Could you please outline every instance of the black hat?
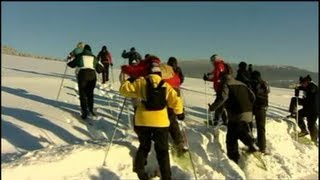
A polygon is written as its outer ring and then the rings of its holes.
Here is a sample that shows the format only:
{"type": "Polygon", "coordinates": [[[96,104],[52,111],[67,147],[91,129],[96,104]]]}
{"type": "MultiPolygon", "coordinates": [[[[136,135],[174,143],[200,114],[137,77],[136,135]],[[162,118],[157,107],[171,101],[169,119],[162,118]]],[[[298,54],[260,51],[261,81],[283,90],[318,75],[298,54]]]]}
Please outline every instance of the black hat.
{"type": "Polygon", "coordinates": [[[310,75],[305,76],[307,77],[302,78],[300,82],[302,83],[308,81],[312,81],[312,77],[311,79],[310,75]]]}
{"type": "Polygon", "coordinates": [[[102,50],[107,50],[107,48],[108,47],[104,46],[103,45],[102,50]]]}
{"type": "Polygon", "coordinates": [[[129,50],[131,51],[135,51],[135,47],[133,47],[129,50]]]}
{"type": "Polygon", "coordinates": [[[84,50],[87,50],[91,52],[91,47],[89,45],[85,45],[84,48],[84,50]]]}
{"type": "Polygon", "coordinates": [[[246,69],[247,65],[247,63],[246,63],[242,61],[241,61],[238,66],[240,69],[246,69]]]}

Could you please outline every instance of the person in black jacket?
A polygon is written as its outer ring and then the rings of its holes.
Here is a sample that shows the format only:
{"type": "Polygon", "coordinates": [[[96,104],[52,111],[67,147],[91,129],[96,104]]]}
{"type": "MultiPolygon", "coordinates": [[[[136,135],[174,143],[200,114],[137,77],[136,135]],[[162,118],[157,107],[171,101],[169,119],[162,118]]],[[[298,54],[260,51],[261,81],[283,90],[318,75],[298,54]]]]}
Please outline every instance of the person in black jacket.
{"type": "MultiPolygon", "coordinates": [[[[179,155],[183,154],[183,153],[187,152],[188,148],[189,147],[185,146],[186,143],[178,124],[176,116],[172,108],[168,108],[168,115],[170,122],[169,131],[179,155]]],[[[180,81],[180,85],[182,84],[184,80],[184,76],[181,69],[178,65],[177,59],[174,57],[170,57],[167,62],[167,65],[171,66],[176,74],[178,74],[180,81]]],[[[180,87],[173,87],[174,89],[177,93],[180,98],[181,93],[180,91],[180,87]]]]}
{"type": "Polygon", "coordinates": [[[234,79],[231,66],[228,64],[226,64],[226,68],[221,78],[220,77],[221,82],[218,89],[217,93],[217,97],[212,105],[209,104],[209,110],[214,111],[224,104],[228,114],[228,120],[226,140],[227,146],[227,154],[230,159],[237,163],[240,157],[238,146],[238,138],[249,148],[248,151],[253,152],[260,150],[255,143],[253,138],[250,133],[249,122],[252,122],[252,115],[253,103],[255,100],[255,96],[253,92],[243,83],[234,79]]]}
{"type": "Polygon", "coordinates": [[[88,114],[88,110],[94,117],[95,115],[94,111],[93,113],[94,99],[94,90],[96,83],[96,70],[99,74],[103,71],[103,67],[100,63],[99,65],[98,59],[92,54],[91,48],[89,45],[85,45],[82,53],[78,54],[75,58],[67,63],[68,66],[72,68],[77,68],[79,69],[79,73],[77,74],[78,86],[80,98],[81,114],[81,118],[83,119],[87,119],[88,114]]]}
{"type": "Polygon", "coordinates": [[[246,63],[242,61],[242,62],[239,63],[238,68],[237,75],[235,79],[242,82],[248,86],[250,88],[251,88],[250,85],[251,82],[250,75],[249,71],[247,69],[247,65],[246,63]]]}
{"type": "Polygon", "coordinates": [[[268,84],[261,77],[261,75],[259,71],[253,71],[252,74],[252,89],[256,97],[256,101],[254,102],[253,113],[255,116],[256,125],[257,129],[257,144],[259,148],[262,153],[266,153],[266,139],[265,130],[266,116],[266,112],[268,105],[268,94],[270,93],[270,89],[268,84]]]}
{"type": "Polygon", "coordinates": [[[138,64],[142,59],[141,54],[140,56],[140,52],[139,54],[133,46],[128,53],[127,51],[126,53],[126,50],[123,50],[122,57],[124,58],[128,58],[129,64],[130,65],[132,65],[132,61],[135,60],[136,60],[138,64]]]}
{"type": "Polygon", "coordinates": [[[318,131],[315,125],[319,115],[319,93],[318,86],[314,83],[309,75],[305,77],[304,77],[301,82],[301,86],[304,88],[306,96],[305,97],[302,101],[301,103],[303,107],[302,109],[298,111],[298,124],[301,130],[299,134],[300,137],[308,134],[308,132],[305,124],[304,119],[306,116],[308,129],[311,137],[311,140],[315,143],[317,143],[318,133],[318,131]]]}

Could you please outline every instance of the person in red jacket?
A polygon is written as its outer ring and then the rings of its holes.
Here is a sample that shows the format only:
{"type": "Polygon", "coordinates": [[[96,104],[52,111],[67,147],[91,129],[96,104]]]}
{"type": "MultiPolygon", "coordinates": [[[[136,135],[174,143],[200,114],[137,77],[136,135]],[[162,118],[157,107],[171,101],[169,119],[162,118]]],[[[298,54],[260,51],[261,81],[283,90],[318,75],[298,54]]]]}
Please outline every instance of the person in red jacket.
{"type": "Polygon", "coordinates": [[[106,70],[102,72],[102,84],[104,84],[109,81],[109,65],[113,66],[112,60],[111,53],[108,51],[106,46],[103,46],[101,50],[98,54],[97,56],[98,60],[102,63],[105,69],[106,70]]]}
{"type": "MultiPolygon", "coordinates": [[[[221,57],[216,54],[215,54],[210,57],[210,60],[213,66],[213,71],[210,73],[204,74],[203,79],[205,81],[212,81],[215,92],[217,92],[219,88],[220,80],[221,73],[225,70],[225,65],[224,61],[221,57]]],[[[215,111],[215,115],[213,120],[213,124],[214,126],[218,125],[220,115],[222,116],[223,124],[226,125],[227,123],[227,113],[224,107],[225,106],[222,106],[215,111]]],[[[209,121],[209,125],[212,125],[212,121],[209,121]]]]}

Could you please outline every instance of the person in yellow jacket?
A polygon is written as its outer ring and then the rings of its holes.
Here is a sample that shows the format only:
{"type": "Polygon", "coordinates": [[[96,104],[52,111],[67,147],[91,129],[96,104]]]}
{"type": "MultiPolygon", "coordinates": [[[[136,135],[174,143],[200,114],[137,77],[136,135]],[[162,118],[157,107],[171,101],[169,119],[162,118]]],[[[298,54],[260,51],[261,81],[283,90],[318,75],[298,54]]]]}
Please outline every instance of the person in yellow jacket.
{"type": "Polygon", "coordinates": [[[162,81],[160,67],[153,64],[153,65],[148,76],[137,78],[139,79],[130,78],[122,83],[119,90],[121,94],[127,97],[140,99],[135,116],[135,132],[137,133],[140,144],[134,161],[134,165],[133,169],[141,180],[148,179],[148,175],[145,171],[144,167],[146,163],[149,152],[151,148],[151,140],[153,140],[155,144],[155,149],[160,170],[162,180],[171,180],[171,175],[170,162],[168,148],[168,141],[169,127],[170,123],[167,111],[167,107],[172,108],[174,112],[179,120],[184,120],[183,104],[181,99],[173,88],[167,83],[162,81]],[[163,109],[157,110],[150,110],[146,104],[148,91],[147,91],[148,81],[154,87],[158,87],[160,83],[165,89],[165,96],[166,105],[163,109]]]}

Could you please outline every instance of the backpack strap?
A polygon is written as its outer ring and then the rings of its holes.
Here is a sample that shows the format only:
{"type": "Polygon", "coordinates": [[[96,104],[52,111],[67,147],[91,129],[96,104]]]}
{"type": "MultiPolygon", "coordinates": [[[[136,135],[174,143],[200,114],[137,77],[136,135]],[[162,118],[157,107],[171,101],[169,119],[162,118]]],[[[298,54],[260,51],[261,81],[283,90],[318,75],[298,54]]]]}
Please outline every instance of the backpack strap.
{"type": "Polygon", "coordinates": [[[157,87],[157,89],[159,89],[163,86],[164,82],[165,81],[161,80],[157,87]]]}

